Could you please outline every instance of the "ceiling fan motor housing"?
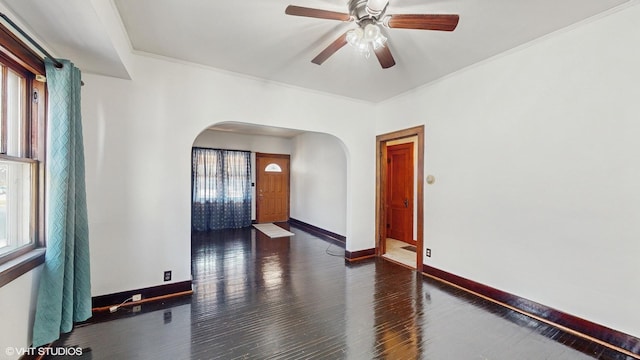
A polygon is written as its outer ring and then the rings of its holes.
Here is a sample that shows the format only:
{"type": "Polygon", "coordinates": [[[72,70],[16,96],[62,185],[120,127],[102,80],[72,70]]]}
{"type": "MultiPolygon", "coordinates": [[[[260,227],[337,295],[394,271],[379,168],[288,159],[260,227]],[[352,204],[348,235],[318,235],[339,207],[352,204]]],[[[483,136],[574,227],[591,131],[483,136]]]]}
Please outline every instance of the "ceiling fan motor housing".
{"type": "Polygon", "coordinates": [[[388,4],[388,0],[368,0],[367,5],[367,12],[373,16],[377,16],[378,17],[382,15],[385,11],[388,4]]]}
{"type": "Polygon", "coordinates": [[[350,15],[354,17],[355,21],[359,23],[364,20],[374,20],[372,21],[377,22],[381,19],[385,12],[389,2],[377,0],[349,0],[349,11],[350,15]]]}

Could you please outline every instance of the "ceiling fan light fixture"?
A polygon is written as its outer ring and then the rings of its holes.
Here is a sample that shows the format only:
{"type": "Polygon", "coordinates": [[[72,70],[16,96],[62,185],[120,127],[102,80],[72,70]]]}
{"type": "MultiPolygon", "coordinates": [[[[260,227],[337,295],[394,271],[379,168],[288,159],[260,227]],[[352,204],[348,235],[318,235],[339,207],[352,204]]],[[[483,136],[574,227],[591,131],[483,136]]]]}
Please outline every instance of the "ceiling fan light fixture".
{"type": "Polygon", "coordinates": [[[374,24],[367,24],[364,28],[364,37],[365,41],[369,41],[370,42],[374,40],[378,37],[380,36],[380,30],[378,26],[374,24]]]}
{"type": "Polygon", "coordinates": [[[364,34],[363,30],[360,28],[357,28],[350,30],[347,32],[346,39],[348,43],[352,46],[357,47],[360,42],[362,41],[364,34]]]}
{"type": "Polygon", "coordinates": [[[376,50],[384,46],[387,39],[381,32],[379,27],[375,24],[371,23],[366,25],[364,28],[360,28],[353,29],[347,32],[346,39],[347,43],[348,43],[355,48],[367,58],[370,56],[371,50],[376,50]]]}
{"type": "Polygon", "coordinates": [[[396,64],[390,49],[387,45],[387,38],[383,35],[379,26],[383,26],[389,29],[403,29],[449,31],[455,30],[459,21],[459,15],[455,14],[394,14],[386,15],[389,0],[347,0],[348,13],[344,13],[300,6],[290,5],[285,9],[285,14],[313,18],[336,20],[347,22],[355,22],[359,28],[350,30],[342,34],[318,54],[311,62],[315,64],[320,65],[348,43],[368,58],[373,50],[382,68],[387,69],[396,64]]]}
{"type": "Polygon", "coordinates": [[[387,38],[381,35],[382,36],[377,37],[374,41],[371,42],[373,49],[376,50],[380,48],[385,46],[387,38]]]}

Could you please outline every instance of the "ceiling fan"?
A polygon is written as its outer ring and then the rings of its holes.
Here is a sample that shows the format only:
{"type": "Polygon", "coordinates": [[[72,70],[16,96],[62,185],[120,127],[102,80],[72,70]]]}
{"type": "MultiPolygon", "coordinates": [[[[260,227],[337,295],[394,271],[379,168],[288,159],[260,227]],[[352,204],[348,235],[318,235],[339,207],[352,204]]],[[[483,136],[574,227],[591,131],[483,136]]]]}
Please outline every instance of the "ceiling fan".
{"type": "Polygon", "coordinates": [[[349,13],[344,13],[291,5],[286,8],[285,13],[291,15],[348,22],[353,21],[359,26],[355,29],[351,29],[341,35],[312,60],[313,63],[320,65],[336,52],[348,43],[355,47],[368,58],[372,49],[383,69],[389,68],[395,65],[395,61],[386,43],[386,38],[380,30],[379,25],[390,28],[449,31],[453,31],[457,26],[459,19],[459,15],[451,14],[385,14],[388,4],[388,0],[349,0],[348,5],[349,13]]]}

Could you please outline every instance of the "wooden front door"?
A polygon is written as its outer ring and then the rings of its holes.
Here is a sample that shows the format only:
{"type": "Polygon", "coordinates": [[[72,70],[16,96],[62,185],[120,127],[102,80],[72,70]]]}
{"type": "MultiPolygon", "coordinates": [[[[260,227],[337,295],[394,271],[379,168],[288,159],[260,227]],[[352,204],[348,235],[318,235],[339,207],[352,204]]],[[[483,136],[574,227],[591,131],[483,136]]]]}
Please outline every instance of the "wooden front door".
{"type": "Polygon", "coordinates": [[[289,195],[290,155],[256,153],[256,215],[258,223],[281,222],[289,221],[289,195]]]}
{"type": "Polygon", "coordinates": [[[413,180],[414,176],[413,171],[414,164],[413,157],[413,143],[406,143],[387,147],[387,197],[386,201],[387,209],[387,237],[406,242],[415,246],[416,243],[413,238],[413,180]]]}

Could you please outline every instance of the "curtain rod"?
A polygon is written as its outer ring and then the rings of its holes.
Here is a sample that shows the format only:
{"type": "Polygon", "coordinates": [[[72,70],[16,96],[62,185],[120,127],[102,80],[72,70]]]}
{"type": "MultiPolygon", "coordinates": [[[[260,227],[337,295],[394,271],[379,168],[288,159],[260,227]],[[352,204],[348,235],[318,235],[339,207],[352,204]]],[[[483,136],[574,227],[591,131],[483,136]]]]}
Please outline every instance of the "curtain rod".
{"type": "Polygon", "coordinates": [[[43,54],[53,62],[56,68],[62,68],[63,64],[56,59],[32,38],[2,12],[0,12],[0,16],[26,39],[43,54]]]}
{"type": "Polygon", "coordinates": [[[219,150],[228,151],[241,152],[245,152],[252,153],[252,151],[248,150],[240,150],[230,149],[216,148],[212,148],[196,146],[192,146],[192,151],[193,149],[210,150],[219,150]]]}

